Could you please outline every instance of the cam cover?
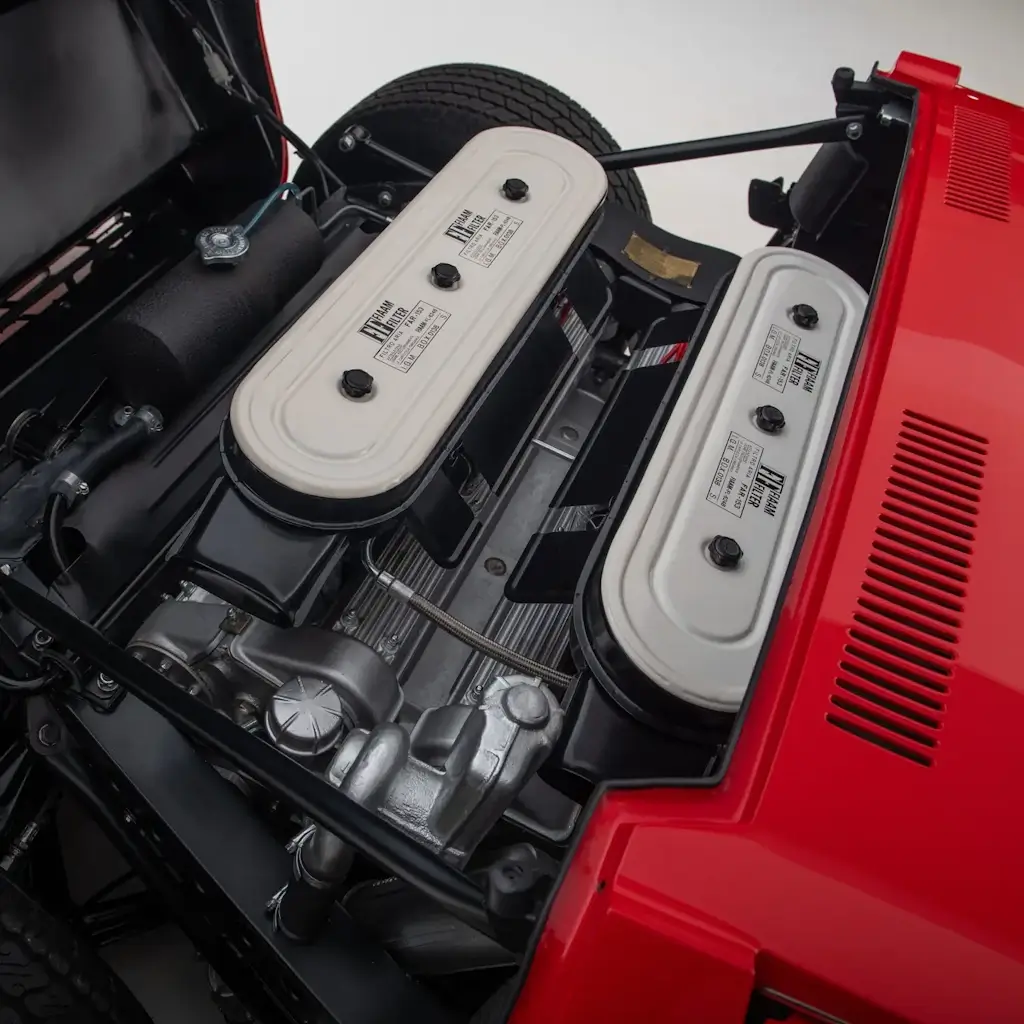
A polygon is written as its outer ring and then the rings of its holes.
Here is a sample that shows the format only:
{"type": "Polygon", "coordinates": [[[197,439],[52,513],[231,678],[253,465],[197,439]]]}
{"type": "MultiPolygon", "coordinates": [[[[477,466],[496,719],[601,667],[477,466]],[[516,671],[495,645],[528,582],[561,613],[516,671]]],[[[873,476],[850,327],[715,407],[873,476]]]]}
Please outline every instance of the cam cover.
{"type": "Polygon", "coordinates": [[[694,705],[719,712],[738,711],[765,639],[820,468],[864,318],[867,295],[850,277],[816,256],[774,246],[753,252],[741,260],[636,490],[609,544],[599,584],[603,611],[611,637],[633,665],[657,687],[694,705]],[[734,568],[714,564],[707,548],[716,535],[733,539],[743,552],[734,568]],[[775,434],[758,427],[756,410],[767,405],[782,412],[786,424],[775,434]],[[818,316],[814,327],[800,326],[793,307],[810,305],[818,316]]]}
{"type": "Polygon", "coordinates": [[[607,189],[607,176],[594,158],[572,142],[534,129],[503,126],[479,134],[456,155],[361,256],[268,351],[238,387],[230,411],[230,426],[238,447],[251,464],[272,481],[300,495],[341,501],[373,498],[401,486],[423,468],[600,205],[607,189]],[[352,398],[338,387],[344,372],[360,369],[374,378],[369,395],[352,398]],[[456,266],[461,278],[454,289],[440,289],[432,280],[431,269],[441,262],[456,266]],[[528,196],[517,201],[507,198],[501,187],[511,177],[528,183],[528,196]]]}

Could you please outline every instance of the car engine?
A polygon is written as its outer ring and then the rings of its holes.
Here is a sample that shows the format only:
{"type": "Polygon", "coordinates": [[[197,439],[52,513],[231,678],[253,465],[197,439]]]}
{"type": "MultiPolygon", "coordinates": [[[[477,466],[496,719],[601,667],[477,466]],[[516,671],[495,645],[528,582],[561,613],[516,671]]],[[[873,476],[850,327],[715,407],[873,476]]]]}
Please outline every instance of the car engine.
{"type": "MultiPolygon", "coordinates": [[[[25,509],[0,536],[4,573],[34,577],[85,616],[129,592],[137,609],[123,643],[134,658],[328,781],[348,798],[466,872],[510,849],[556,858],[573,838],[583,806],[597,786],[713,773],[748,694],[820,474],[866,311],[864,284],[820,256],[777,244],[742,257],[668,235],[608,200],[605,168],[576,144],[534,129],[506,127],[480,133],[385,226],[353,229],[343,207],[313,220],[287,186],[232,225],[213,225],[199,235],[196,251],[103,327],[100,359],[115,388],[112,412],[62,440],[48,434],[45,413],[30,408],[8,434],[8,448],[31,466],[2,499],[25,509]],[[39,553],[42,500],[51,561],[39,553]]],[[[400,946],[397,927],[378,910],[350,845],[289,807],[274,807],[295,858],[292,876],[268,900],[277,927],[299,942],[314,938],[338,897],[416,971],[428,953],[400,946]]],[[[226,766],[221,772],[257,805],[259,783],[226,766]]],[[[93,696],[116,703],[118,683],[100,675],[93,696]]]]}

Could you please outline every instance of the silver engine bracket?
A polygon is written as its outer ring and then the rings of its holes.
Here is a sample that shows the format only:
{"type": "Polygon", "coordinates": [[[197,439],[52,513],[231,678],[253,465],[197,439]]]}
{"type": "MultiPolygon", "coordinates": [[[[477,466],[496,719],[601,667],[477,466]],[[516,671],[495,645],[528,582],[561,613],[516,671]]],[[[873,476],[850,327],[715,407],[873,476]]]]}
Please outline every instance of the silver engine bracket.
{"type": "Polygon", "coordinates": [[[371,731],[355,730],[346,737],[328,769],[328,779],[352,799],[375,812],[455,864],[464,862],[550,752],[560,733],[563,714],[556,697],[545,686],[529,676],[509,675],[491,681],[477,706],[451,704],[426,710],[411,733],[396,724],[384,723],[371,731]]]}
{"type": "Polygon", "coordinates": [[[272,742],[296,758],[315,757],[333,749],[350,728],[371,728],[396,716],[404,699],[394,670],[372,649],[352,637],[312,627],[279,628],[241,613],[201,590],[188,587],[185,600],[168,600],[156,608],[127,645],[130,652],[193,694],[232,716],[243,728],[258,729],[261,715],[272,742]]]}

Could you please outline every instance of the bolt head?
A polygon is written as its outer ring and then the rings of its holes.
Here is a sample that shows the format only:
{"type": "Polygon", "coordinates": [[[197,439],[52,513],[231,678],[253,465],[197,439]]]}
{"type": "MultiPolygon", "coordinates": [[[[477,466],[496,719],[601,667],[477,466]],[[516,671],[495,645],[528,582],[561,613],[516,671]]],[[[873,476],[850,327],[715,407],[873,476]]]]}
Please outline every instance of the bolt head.
{"type": "Polygon", "coordinates": [[[53,641],[53,636],[42,630],[37,630],[33,637],[33,645],[38,648],[48,647],[53,641]]]}
{"type": "Polygon", "coordinates": [[[862,137],[863,133],[863,125],[859,123],[850,123],[846,129],[846,137],[851,140],[856,140],[862,137]]]}
{"type": "Polygon", "coordinates": [[[509,178],[503,184],[501,188],[502,194],[508,199],[512,201],[522,201],[529,195],[529,188],[526,182],[518,178],[509,178]]]}
{"type": "Polygon", "coordinates": [[[102,673],[98,676],[97,687],[102,693],[112,693],[118,689],[118,684],[107,674],[102,673]]]}
{"type": "Polygon", "coordinates": [[[767,433],[778,433],[785,425],[785,417],[781,410],[771,404],[758,407],[755,411],[755,422],[759,429],[767,433]]]}
{"type": "Polygon", "coordinates": [[[394,193],[387,189],[383,189],[377,196],[377,202],[380,207],[387,209],[391,207],[394,203],[394,193]]]}
{"type": "Polygon", "coordinates": [[[791,308],[790,315],[794,323],[801,328],[812,329],[817,326],[819,319],[818,311],[812,306],[804,303],[798,303],[791,308]]]}
{"type": "Polygon", "coordinates": [[[443,289],[451,289],[455,287],[461,279],[460,271],[454,265],[447,263],[439,263],[432,268],[431,273],[431,279],[433,284],[437,287],[443,289]]]}
{"type": "Polygon", "coordinates": [[[716,535],[708,546],[708,553],[711,560],[716,566],[725,569],[736,568],[743,556],[742,548],[733,538],[722,535],[716,535]]]}
{"type": "Polygon", "coordinates": [[[503,559],[496,557],[488,557],[484,563],[485,570],[490,574],[496,576],[504,576],[507,571],[507,566],[503,559]]]}
{"type": "Polygon", "coordinates": [[[352,368],[344,371],[339,382],[339,390],[349,398],[357,399],[364,398],[372,393],[374,379],[371,374],[364,370],[357,368],[352,368]]]}
{"type": "Polygon", "coordinates": [[[38,743],[45,747],[53,747],[58,743],[60,736],[60,732],[57,726],[51,722],[44,722],[40,727],[37,734],[38,743]]]}
{"type": "Polygon", "coordinates": [[[9,563],[5,563],[0,566],[0,571],[3,575],[10,576],[12,573],[12,568],[9,563]]]}
{"type": "Polygon", "coordinates": [[[338,145],[343,152],[348,152],[355,148],[356,141],[353,135],[349,133],[345,133],[339,138],[338,145]]]}

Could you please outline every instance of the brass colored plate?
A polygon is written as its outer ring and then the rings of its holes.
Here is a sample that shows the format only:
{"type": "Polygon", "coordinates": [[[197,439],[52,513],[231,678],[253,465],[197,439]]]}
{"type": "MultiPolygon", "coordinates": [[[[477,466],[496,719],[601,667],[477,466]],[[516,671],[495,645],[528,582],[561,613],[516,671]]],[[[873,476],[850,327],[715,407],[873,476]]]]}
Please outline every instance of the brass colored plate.
{"type": "Polygon", "coordinates": [[[672,255],[639,236],[634,231],[622,253],[632,262],[653,276],[685,286],[690,287],[700,266],[699,262],[672,255]]]}

